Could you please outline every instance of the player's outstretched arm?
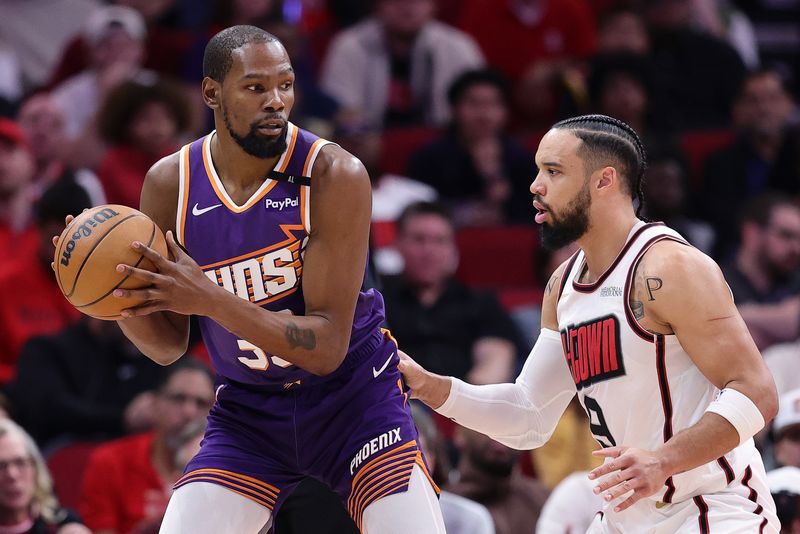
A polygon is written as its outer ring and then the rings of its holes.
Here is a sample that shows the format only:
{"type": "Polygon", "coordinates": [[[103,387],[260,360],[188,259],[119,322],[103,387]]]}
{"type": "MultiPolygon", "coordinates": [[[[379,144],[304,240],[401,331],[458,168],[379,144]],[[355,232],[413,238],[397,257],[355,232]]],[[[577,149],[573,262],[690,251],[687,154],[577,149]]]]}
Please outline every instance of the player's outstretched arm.
{"type": "Polygon", "coordinates": [[[643,296],[639,314],[648,321],[674,332],[684,349],[704,376],[723,392],[696,424],[676,434],[656,451],[642,451],[621,446],[604,449],[596,453],[615,459],[592,471],[592,479],[617,471],[598,485],[597,492],[603,491],[605,500],[612,500],[633,489],[635,493],[617,507],[622,510],[661,488],[669,476],[686,471],[714,460],[750,438],[775,416],[777,409],[777,394],[773,379],[735,306],[729,289],[718,266],[709,258],[695,249],[671,240],[655,244],[646,254],[637,268],[633,293],[643,296]]]}
{"type": "MultiPolygon", "coordinates": [[[[172,363],[186,352],[189,338],[189,317],[168,311],[160,311],[146,316],[126,318],[117,322],[125,334],[137,347],[142,353],[158,363],[165,365],[172,363]]],[[[147,215],[165,232],[170,231],[174,233],[177,207],[179,180],[179,153],[166,157],[155,164],[146,175],[141,195],[140,210],[147,215]]]]}
{"type": "Polygon", "coordinates": [[[567,366],[557,325],[556,308],[560,278],[564,269],[563,264],[552,276],[545,292],[542,313],[542,331],[515,383],[505,384],[473,385],[454,378],[437,375],[424,369],[401,351],[399,368],[411,390],[411,394],[437,411],[464,426],[487,435],[511,448],[530,449],[543,445],[551,436],[561,416],[576,392],[574,381],[567,366]]]}

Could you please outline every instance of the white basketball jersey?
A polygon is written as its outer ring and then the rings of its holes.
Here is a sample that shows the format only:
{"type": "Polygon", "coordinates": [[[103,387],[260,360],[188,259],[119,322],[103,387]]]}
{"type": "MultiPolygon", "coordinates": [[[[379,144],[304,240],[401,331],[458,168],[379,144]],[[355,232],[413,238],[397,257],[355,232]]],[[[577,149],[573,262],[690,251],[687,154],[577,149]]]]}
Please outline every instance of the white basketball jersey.
{"type": "MultiPolygon", "coordinates": [[[[590,419],[592,434],[602,446],[624,445],[654,451],[676,433],[696,423],[719,392],[696,367],[674,335],[652,334],[639,325],[629,307],[629,297],[635,268],[644,253],[658,241],[671,240],[689,245],[678,233],[660,223],[639,223],[632,229],[625,245],[609,268],[592,284],[579,284],[580,275],[585,269],[584,253],[580,251],[570,259],[562,279],[557,312],[564,353],[575,382],[579,399],[590,419]]],[[[742,478],[752,462],[754,476],[764,473],[760,458],[751,439],[719,459],[668,479],[663,489],[637,505],[662,508],[668,503],[676,503],[695,496],[720,491],[733,481],[742,478]]]]}

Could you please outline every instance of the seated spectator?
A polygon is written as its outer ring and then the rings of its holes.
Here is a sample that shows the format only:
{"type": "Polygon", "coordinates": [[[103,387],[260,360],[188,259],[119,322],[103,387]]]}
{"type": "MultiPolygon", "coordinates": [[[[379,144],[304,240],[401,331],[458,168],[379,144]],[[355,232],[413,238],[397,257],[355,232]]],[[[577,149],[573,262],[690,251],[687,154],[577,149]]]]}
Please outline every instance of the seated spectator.
{"type": "Polygon", "coordinates": [[[779,400],[779,410],[773,422],[772,430],[774,438],[774,444],[773,453],[776,465],[780,467],[793,467],[800,468],[800,389],[791,391],[781,396],[779,400]]]}
{"type": "Polygon", "coordinates": [[[154,428],[151,432],[123,438],[101,445],[93,452],[86,469],[81,487],[80,511],[87,525],[97,534],[124,534],[156,531],[161,522],[174,484],[179,478],[185,466],[198,450],[209,410],[214,402],[214,382],[208,367],[189,359],[183,360],[169,367],[163,382],[156,391],[154,405],[154,428]]]}
{"type": "Polygon", "coordinates": [[[407,207],[397,222],[397,247],[404,259],[404,269],[401,275],[386,277],[382,289],[385,301],[389,326],[402,347],[414,356],[415,360],[432,372],[460,377],[474,383],[495,383],[510,380],[515,360],[518,335],[511,320],[493,296],[474,291],[454,279],[457,263],[457,252],[453,225],[446,210],[440,205],[428,203],[415,203],[407,207]]]}
{"type": "Polygon", "coordinates": [[[800,338],[789,342],[775,344],[763,351],[762,355],[767,366],[770,370],[775,381],[778,394],[781,395],[795,389],[800,389],[800,375],[797,371],[800,367],[800,338]]]}
{"type": "Polygon", "coordinates": [[[532,215],[528,188],[537,171],[532,154],[521,145],[506,134],[510,94],[507,82],[498,74],[489,70],[475,70],[466,72],[457,78],[447,93],[453,118],[450,127],[442,138],[420,149],[413,155],[409,165],[408,175],[435,188],[444,202],[452,207],[456,226],[491,225],[510,223],[530,223],[532,215]]]}
{"type": "Polygon", "coordinates": [[[702,212],[714,226],[719,238],[718,255],[723,256],[730,251],[736,238],[734,226],[730,224],[730,216],[742,203],[742,199],[751,198],[771,189],[793,195],[800,192],[800,128],[791,126],[790,119],[795,107],[787,87],[778,72],[770,70],[759,70],[748,75],[740,87],[735,103],[733,119],[738,135],[732,144],[709,156],[705,169],[702,212]]]}
{"type": "Polygon", "coordinates": [[[649,0],[640,2],[651,31],[651,51],[649,55],[654,72],[658,74],[655,105],[674,129],[679,130],[723,127],[727,125],[737,90],[745,73],[744,65],[736,50],[725,41],[694,28],[692,0],[649,0]]]}
{"type": "Polygon", "coordinates": [[[121,6],[104,6],[94,11],[87,21],[84,33],[91,49],[91,61],[89,67],[53,88],[52,94],[65,115],[65,134],[70,145],[70,161],[77,166],[94,167],[104,149],[97,135],[95,119],[98,108],[110,91],[124,81],[135,80],[141,83],[153,82],[156,78],[155,73],[143,69],[145,28],[144,20],[136,10],[121,6]]]}
{"type": "Polygon", "coordinates": [[[588,57],[596,50],[596,24],[587,0],[469,0],[464,7],[459,27],[475,38],[486,55],[488,63],[496,67],[514,83],[515,109],[523,113],[526,123],[539,126],[552,123],[555,118],[558,87],[576,61],[588,57]]]}
{"type": "Polygon", "coordinates": [[[0,260],[5,261],[12,257],[32,254],[36,249],[38,241],[36,232],[32,224],[32,189],[35,167],[29,143],[23,131],[17,123],[0,117],[0,260]]]}
{"type": "Polygon", "coordinates": [[[647,170],[642,184],[644,196],[643,215],[650,220],[663,222],[684,236],[691,244],[707,254],[711,255],[714,242],[714,231],[708,223],[690,218],[687,212],[689,187],[687,162],[684,154],[677,145],[670,143],[653,143],[647,148],[648,155],[647,170]]]}
{"type": "Polygon", "coordinates": [[[494,523],[490,514],[486,507],[474,501],[446,491],[449,475],[449,465],[445,444],[430,414],[422,404],[412,401],[411,406],[414,421],[419,433],[419,444],[434,482],[442,489],[439,500],[445,525],[445,529],[448,534],[495,534],[494,523]]]}
{"type": "Polygon", "coordinates": [[[9,385],[9,395],[19,420],[44,447],[57,445],[59,441],[116,438],[128,432],[137,432],[149,429],[153,422],[155,398],[152,391],[161,381],[167,370],[141,354],[125,337],[116,323],[85,317],[79,322],[54,335],[33,338],[24,347],[20,356],[16,380],[9,385]]]}
{"type": "Polygon", "coordinates": [[[740,244],[734,260],[724,265],[725,276],[738,304],[754,303],[776,303],[800,293],[800,206],[789,198],[777,193],[767,193],[750,201],[744,208],[740,221],[740,244]]]}
{"type": "Polygon", "coordinates": [[[36,444],[26,431],[9,419],[1,419],[0,424],[0,532],[19,534],[91,534],[90,530],[83,525],[78,517],[71,511],[61,508],[53,491],[53,484],[42,456],[36,444]]]}
{"type": "Polygon", "coordinates": [[[650,41],[646,25],[640,13],[628,6],[621,4],[604,11],[599,18],[598,25],[598,53],[629,53],[644,56],[648,54],[650,49],[650,41]]]}
{"type": "Polygon", "coordinates": [[[588,478],[588,471],[578,471],[569,475],[556,486],[542,508],[535,530],[536,534],[566,534],[587,532],[594,518],[603,509],[603,501],[601,496],[594,493],[595,482],[588,478]]]}
{"type": "Polygon", "coordinates": [[[56,333],[77,320],[81,314],[63,296],[51,268],[55,251],[51,238],[63,230],[65,217],[70,214],[76,214],[91,206],[89,198],[84,189],[70,179],[66,178],[48,187],[36,205],[36,225],[39,241],[37,254],[16,256],[0,267],[0,285],[3,289],[3,297],[0,301],[0,383],[5,384],[14,378],[17,362],[21,348],[31,337],[56,333]]]}
{"type": "Polygon", "coordinates": [[[653,108],[653,75],[647,57],[627,52],[618,53],[606,53],[595,56],[589,61],[588,95],[592,112],[604,114],[621,120],[632,126],[639,134],[647,146],[652,138],[656,136],[659,123],[653,108]]]}
{"type": "Polygon", "coordinates": [[[768,193],[752,200],[745,208],[740,225],[741,243],[734,259],[723,266],[726,278],[736,300],[738,309],[759,349],[763,349],[773,344],[791,341],[800,336],[800,205],[780,194],[768,193]]]}
{"type": "Polygon", "coordinates": [[[65,135],[64,113],[51,94],[42,92],[33,95],[24,101],[18,115],[18,121],[29,141],[36,167],[34,174],[35,186],[37,195],[52,184],[62,179],[73,180],[86,190],[89,195],[92,207],[106,203],[101,184],[95,174],[87,169],[71,169],[68,164],[67,152],[68,148],[65,135]]]}
{"type": "Polygon", "coordinates": [[[459,453],[458,471],[460,475],[458,481],[448,487],[450,491],[484,505],[488,508],[493,518],[497,534],[514,534],[533,531],[549,492],[541,482],[524,476],[520,471],[519,460],[520,452],[499,443],[484,435],[462,427],[457,427],[454,440],[459,453]]]}
{"type": "Polygon", "coordinates": [[[101,136],[111,147],[100,162],[97,170],[108,202],[138,208],[142,184],[150,167],[163,157],[179,148],[179,135],[186,130],[189,120],[189,112],[183,92],[177,87],[162,81],[151,84],[142,84],[132,81],[122,83],[110,92],[98,115],[98,127],[101,136]]]}
{"type": "Polygon", "coordinates": [[[466,70],[479,67],[484,63],[481,53],[473,39],[456,29],[434,20],[435,0],[378,0],[374,16],[336,35],[330,45],[321,73],[321,88],[336,100],[341,107],[341,122],[350,129],[364,125],[372,128],[427,124],[432,125],[444,124],[448,118],[446,92],[455,78],[466,70]]]}
{"type": "Polygon", "coordinates": [[[778,518],[782,526],[781,533],[790,534],[800,534],[800,468],[794,467],[784,467],[767,472],[767,482],[775,504],[778,518]]]}

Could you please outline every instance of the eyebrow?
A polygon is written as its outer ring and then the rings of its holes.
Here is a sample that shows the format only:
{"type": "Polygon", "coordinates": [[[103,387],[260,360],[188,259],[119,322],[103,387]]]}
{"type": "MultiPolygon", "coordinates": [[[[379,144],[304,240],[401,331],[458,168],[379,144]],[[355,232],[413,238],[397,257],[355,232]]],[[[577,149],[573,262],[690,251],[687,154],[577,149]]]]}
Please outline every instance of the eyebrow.
{"type": "Polygon", "coordinates": [[[543,166],[554,167],[563,167],[563,165],[559,163],[555,162],[543,162],[542,164],[543,166]]]}
{"type": "MultiPolygon", "coordinates": [[[[271,75],[264,73],[250,73],[243,76],[242,75],[242,79],[254,79],[269,78],[271,75]]],[[[294,73],[294,69],[291,67],[287,67],[280,70],[277,74],[277,76],[282,76],[287,74],[294,73]]]]}

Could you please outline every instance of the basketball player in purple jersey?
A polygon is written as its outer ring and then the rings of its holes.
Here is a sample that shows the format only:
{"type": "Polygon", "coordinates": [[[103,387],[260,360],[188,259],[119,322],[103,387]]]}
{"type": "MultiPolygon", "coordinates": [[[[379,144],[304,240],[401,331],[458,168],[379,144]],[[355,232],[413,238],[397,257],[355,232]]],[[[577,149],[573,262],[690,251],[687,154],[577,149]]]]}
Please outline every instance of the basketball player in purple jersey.
{"type": "Polygon", "coordinates": [[[284,47],[274,36],[252,26],[235,26],[213,36],[205,51],[202,96],[214,113],[216,131],[158,162],[146,175],[140,207],[166,231],[171,258],[165,258],[138,242],[132,245],[155,263],[158,274],[120,264],[118,271],[151,283],[145,290],[116,290],[115,296],[144,296],[146,304],[124,311],[120,325],[128,337],[149,357],[162,364],[170,364],[186,352],[190,314],[199,316],[203,335],[218,375],[217,394],[201,449],[178,482],[161,528],[162,533],[254,534],[268,528],[281,503],[305,475],[321,479],[340,495],[361,531],[371,534],[444,533],[434,486],[424,464],[397,366],[396,344],[380,327],[384,320],[383,298],[376,290],[363,290],[371,205],[369,178],[361,162],[341,148],[293,125],[287,118],[294,102],[294,72],[284,47]]]}

